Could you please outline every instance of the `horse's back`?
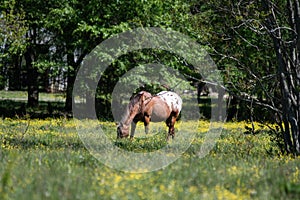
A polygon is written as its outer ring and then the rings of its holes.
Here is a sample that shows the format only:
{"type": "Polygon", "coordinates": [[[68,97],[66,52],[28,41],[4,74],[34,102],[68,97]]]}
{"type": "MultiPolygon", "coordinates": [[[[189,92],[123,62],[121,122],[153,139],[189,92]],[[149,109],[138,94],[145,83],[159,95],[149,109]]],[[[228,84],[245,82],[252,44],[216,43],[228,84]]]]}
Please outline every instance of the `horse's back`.
{"type": "Polygon", "coordinates": [[[180,96],[174,92],[168,91],[162,91],[157,94],[158,98],[159,97],[164,101],[166,102],[169,107],[171,111],[176,112],[180,112],[182,108],[182,100],[180,96]]]}

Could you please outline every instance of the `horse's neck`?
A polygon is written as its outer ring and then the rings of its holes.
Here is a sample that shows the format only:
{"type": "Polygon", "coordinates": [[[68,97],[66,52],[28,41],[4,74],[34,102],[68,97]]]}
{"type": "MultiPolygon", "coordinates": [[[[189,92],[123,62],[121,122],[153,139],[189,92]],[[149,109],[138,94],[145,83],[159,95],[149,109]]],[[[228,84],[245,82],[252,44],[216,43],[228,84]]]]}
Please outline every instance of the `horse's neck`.
{"type": "Polygon", "coordinates": [[[137,113],[135,112],[130,112],[130,110],[127,106],[126,111],[123,117],[122,118],[121,122],[126,125],[128,125],[132,122],[134,118],[137,113]]]}

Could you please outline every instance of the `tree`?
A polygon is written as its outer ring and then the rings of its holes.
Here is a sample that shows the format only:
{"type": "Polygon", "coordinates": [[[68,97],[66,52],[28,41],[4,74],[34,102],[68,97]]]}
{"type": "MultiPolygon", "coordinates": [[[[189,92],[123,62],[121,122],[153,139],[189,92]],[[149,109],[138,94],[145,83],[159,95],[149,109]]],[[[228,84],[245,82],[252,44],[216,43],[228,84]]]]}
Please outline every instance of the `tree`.
{"type": "Polygon", "coordinates": [[[262,0],[262,7],[266,14],[266,19],[263,24],[265,29],[273,40],[274,51],[276,52],[277,63],[277,74],[280,81],[281,100],[280,115],[280,122],[283,122],[284,126],[280,123],[280,126],[282,131],[287,152],[300,154],[300,1],[296,0],[279,1],[277,4],[268,0],[262,0]]]}
{"type": "MultiPolygon", "coordinates": [[[[53,43],[55,44],[57,54],[61,56],[61,58],[66,57],[66,65],[68,70],[67,75],[67,85],[66,94],[65,109],[67,112],[71,112],[74,99],[72,95],[74,82],[76,77],[76,73],[85,56],[96,46],[103,40],[103,29],[108,25],[104,24],[110,21],[105,19],[105,12],[110,2],[102,1],[75,1],[65,0],[56,5],[59,5],[51,9],[46,19],[47,19],[46,28],[50,30],[55,35],[53,43]]],[[[107,14],[111,16],[111,13],[107,14]]]]}
{"type": "MultiPolygon", "coordinates": [[[[207,29],[207,39],[205,40],[211,47],[211,51],[224,75],[225,85],[228,92],[234,97],[248,103],[249,109],[253,115],[253,105],[259,106],[260,110],[264,109],[271,113],[267,116],[272,117],[277,123],[280,128],[282,135],[278,136],[284,141],[285,152],[300,154],[300,143],[299,116],[300,100],[299,96],[300,56],[300,9],[298,0],[276,1],[269,0],[249,1],[241,1],[234,3],[230,1],[217,1],[194,4],[192,8],[197,19],[210,16],[215,28],[207,29]]],[[[195,20],[197,22],[204,20],[195,20]]]]}
{"type": "MultiPolygon", "coordinates": [[[[110,36],[136,27],[145,26],[170,26],[181,30],[183,24],[184,26],[187,19],[186,16],[188,13],[188,6],[180,1],[148,1],[147,4],[140,0],[132,1],[88,1],[72,1],[66,0],[61,1],[59,5],[51,10],[47,18],[47,27],[55,36],[55,45],[58,49],[62,50],[62,54],[66,55],[68,68],[68,78],[65,107],[66,111],[71,111],[73,99],[72,94],[75,77],[77,71],[84,57],[96,46],[110,36]],[[178,12],[184,10],[184,13],[178,12]],[[173,13],[177,13],[175,16],[173,13]]],[[[112,83],[121,75],[132,67],[126,61],[121,64],[126,67],[121,70],[117,73],[111,71],[113,76],[108,80],[108,84],[104,96],[112,90],[112,83]]],[[[110,100],[106,98],[104,101],[110,100]]]]}
{"type": "Polygon", "coordinates": [[[1,14],[0,12],[0,62],[0,66],[1,70],[0,81],[1,88],[7,87],[9,89],[13,88],[14,89],[18,89],[20,85],[19,79],[17,80],[11,80],[8,78],[10,69],[16,68],[19,70],[12,70],[18,74],[20,70],[19,71],[21,61],[21,57],[26,47],[26,40],[24,36],[26,34],[28,27],[26,26],[25,15],[23,10],[17,8],[15,0],[5,1],[0,5],[1,14]]]}
{"type": "Polygon", "coordinates": [[[45,17],[49,11],[54,2],[50,1],[45,2],[43,1],[37,1],[26,0],[22,1],[17,1],[16,6],[19,10],[23,10],[25,14],[26,25],[28,28],[27,32],[23,36],[26,40],[26,46],[25,51],[23,55],[25,59],[26,63],[26,77],[28,97],[28,101],[27,105],[30,107],[37,107],[39,102],[39,89],[40,73],[43,72],[43,68],[41,67],[40,63],[45,61],[45,60],[49,54],[49,50],[50,46],[49,42],[51,41],[51,34],[45,27],[45,17]]]}

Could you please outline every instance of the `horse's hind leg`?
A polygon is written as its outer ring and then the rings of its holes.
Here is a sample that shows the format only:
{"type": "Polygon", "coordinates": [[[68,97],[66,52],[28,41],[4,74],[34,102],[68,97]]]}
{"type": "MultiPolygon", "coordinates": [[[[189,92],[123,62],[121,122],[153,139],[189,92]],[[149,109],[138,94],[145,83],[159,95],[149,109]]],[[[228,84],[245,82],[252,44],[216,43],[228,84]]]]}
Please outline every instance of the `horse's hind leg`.
{"type": "Polygon", "coordinates": [[[169,129],[167,139],[168,140],[171,135],[172,139],[174,139],[175,135],[175,130],[174,125],[176,121],[176,117],[174,116],[170,116],[167,120],[166,122],[168,127],[169,127],[169,129]]]}
{"type": "Polygon", "coordinates": [[[147,135],[149,133],[149,129],[150,117],[149,116],[145,116],[144,118],[144,122],[145,132],[147,135]]]}

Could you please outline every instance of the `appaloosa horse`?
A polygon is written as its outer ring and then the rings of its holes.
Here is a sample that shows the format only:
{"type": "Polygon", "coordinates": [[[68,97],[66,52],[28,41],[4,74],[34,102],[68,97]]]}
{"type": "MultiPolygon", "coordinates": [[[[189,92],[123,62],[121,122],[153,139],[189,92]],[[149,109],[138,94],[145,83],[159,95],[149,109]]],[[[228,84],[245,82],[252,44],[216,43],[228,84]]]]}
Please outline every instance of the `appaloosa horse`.
{"type": "Polygon", "coordinates": [[[131,129],[130,138],[133,138],[137,122],[140,121],[144,122],[145,129],[146,135],[149,130],[149,125],[150,121],[154,122],[158,122],[165,121],[169,129],[167,138],[168,140],[171,135],[173,139],[175,135],[174,125],[180,113],[182,106],[182,99],[176,93],[169,91],[162,91],[155,95],[151,95],[150,93],[145,91],[141,91],[136,95],[131,98],[124,115],[122,119],[117,128],[117,137],[120,138],[129,136],[129,127],[131,123],[131,129]]]}

